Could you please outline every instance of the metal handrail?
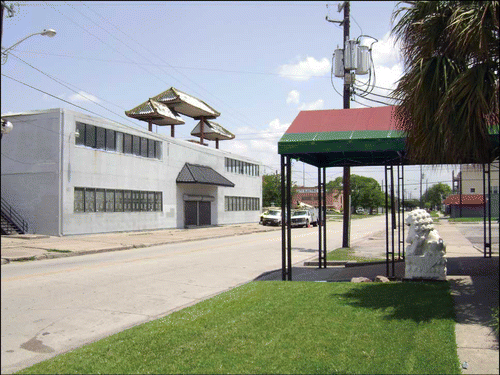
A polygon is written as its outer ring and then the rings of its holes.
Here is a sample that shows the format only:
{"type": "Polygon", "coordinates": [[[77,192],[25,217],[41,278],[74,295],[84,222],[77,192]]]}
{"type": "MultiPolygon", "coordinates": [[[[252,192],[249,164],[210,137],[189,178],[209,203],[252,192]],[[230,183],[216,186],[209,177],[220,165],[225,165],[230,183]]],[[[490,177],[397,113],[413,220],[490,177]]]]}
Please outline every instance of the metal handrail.
{"type": "Polygon", "coordinates": [[[6,216],[9,220],[10,221],[20,229],[23,233],[27,233],[28,229],[28,223],[5,201],[3,197],[1,199],[1,210],[2,214],[6,216]]]}

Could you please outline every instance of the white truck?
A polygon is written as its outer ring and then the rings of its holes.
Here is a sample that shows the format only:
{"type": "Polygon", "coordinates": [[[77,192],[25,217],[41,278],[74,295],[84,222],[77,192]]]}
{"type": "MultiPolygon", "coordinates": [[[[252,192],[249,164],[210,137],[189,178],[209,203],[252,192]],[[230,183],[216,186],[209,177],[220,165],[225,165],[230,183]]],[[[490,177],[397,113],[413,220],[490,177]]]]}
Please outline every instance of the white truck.
{"type": "Polygon", "coordinates": [[[272,208],[262,214],[260,218],[260,224],[264,225],[276,225],[280,226],[281,225],[282,217],[282,212],[280,208],[272,208]]]}
{"type": "Polygon", "coordinates": [[[318,224],[318,209],[312,206],[302,202],[298,202],[298,209],[292,212],[291,221],[291,225],[292,227],[296,226],[300,226],[307,227],[310,225],[317,226],[318,224]]]}

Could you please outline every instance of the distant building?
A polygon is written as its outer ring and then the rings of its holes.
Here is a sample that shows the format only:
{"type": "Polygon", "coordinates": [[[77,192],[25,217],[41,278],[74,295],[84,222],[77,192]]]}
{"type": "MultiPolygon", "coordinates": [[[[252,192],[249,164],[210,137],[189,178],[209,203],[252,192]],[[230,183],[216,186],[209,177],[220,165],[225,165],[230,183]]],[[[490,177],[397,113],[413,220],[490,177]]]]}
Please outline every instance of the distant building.
{"type": "MultiPolygon", "coordinates": [[[[2,217],[5,203],[11,206],[29,225],[28,233],[35,233],[60,236],[92,233],[157,229],[258,222],[262,201],[261,163],[242,156],[182,140],[65,109],[50,109],[1,116],[13,124],[13,130],[2,139],[1,176],[2,217]]],[[[205,140],[209,138],[211,129],[207,126],[205,140]]]]}
{"type": "MultiPolygon", "coordinates": [[[[308,187],[298,186],[295,193],[292,198],[292,206],[296,206],[298,202],[302,202],[313,206],[318,207],[318,187],[308,187]]],[[[328,209],[333,209],[341,211],[343,206],[343,191],[334,190],[331,192],[326,194],[326,205],[328,209]]]]}
{"type": "MultiPolygon", "coordinates": [[[[447,197],[443,202],[447,207],[451,217],[459,217],[461,212],[461,217],[482,217],[484,204],[483,193],[483,166],[480,164],[465,164],[460,167],[461,171],[453,179],[453,194],[447,197]]],[[[490,172],[491,195],[488,195],[488,188],[486,180],[486,203],[491,200],[491,213],[492,217],[498,217],[499,213],[499,159],[490,164],[490,172]]]]}

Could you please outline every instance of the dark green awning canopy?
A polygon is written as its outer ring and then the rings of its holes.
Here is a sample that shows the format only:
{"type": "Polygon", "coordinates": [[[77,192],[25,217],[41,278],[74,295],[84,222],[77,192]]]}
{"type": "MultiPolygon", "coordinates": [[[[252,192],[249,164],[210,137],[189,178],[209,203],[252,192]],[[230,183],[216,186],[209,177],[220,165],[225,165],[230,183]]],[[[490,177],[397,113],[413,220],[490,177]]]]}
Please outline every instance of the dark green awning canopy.
{"type": "MultiPolygon", "coordinates": [[[[278,153],[318,167],[383,165],[396,164],[411,164],[404,158],[405,152],[405,138],[404,133],[396,129],[395,122],[393,115],[394,106],[381,107],[334,110],[301,111],[278,142],[278,153]]],[[[490,135],[494,147],[498,147],[498,130],[490,135]]]]}

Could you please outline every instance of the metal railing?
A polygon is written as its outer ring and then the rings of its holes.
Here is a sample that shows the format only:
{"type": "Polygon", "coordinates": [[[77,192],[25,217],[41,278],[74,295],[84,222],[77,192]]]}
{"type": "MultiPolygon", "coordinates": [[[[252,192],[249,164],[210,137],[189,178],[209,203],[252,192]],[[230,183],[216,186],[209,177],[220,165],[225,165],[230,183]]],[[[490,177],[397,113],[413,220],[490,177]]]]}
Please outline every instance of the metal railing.
{"type": "Polygon", "coordinates": [[[1,212],[4,217],[5,217],[23,233],[27,233],[28,229],[28,223],[5,201],[3,197],[1,199],[1,212]]]}

